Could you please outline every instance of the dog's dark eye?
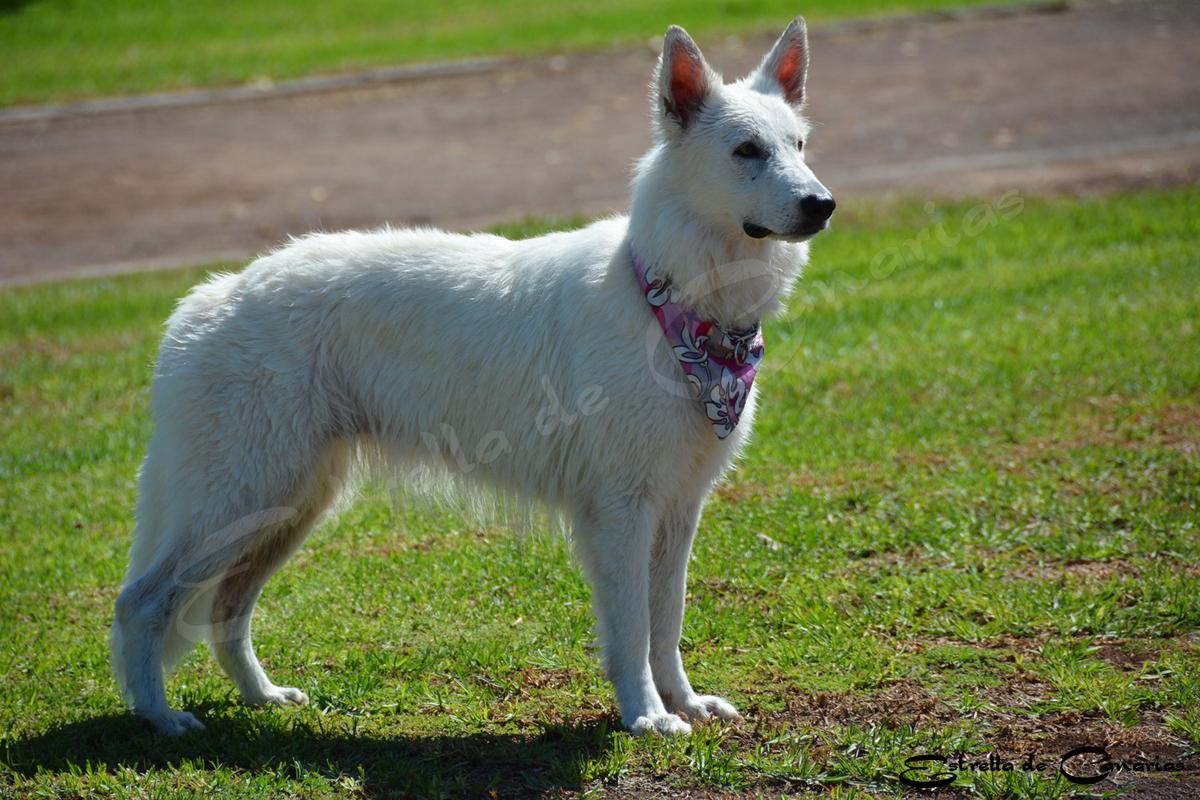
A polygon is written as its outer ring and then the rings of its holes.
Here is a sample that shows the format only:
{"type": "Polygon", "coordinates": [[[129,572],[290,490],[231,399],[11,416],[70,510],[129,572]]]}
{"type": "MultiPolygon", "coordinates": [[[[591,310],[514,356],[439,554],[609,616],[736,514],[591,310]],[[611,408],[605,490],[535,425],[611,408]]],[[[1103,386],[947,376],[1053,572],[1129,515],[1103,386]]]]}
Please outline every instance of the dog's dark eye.
{"type": "Polygon", "coordinates": [[[798,140],[797,145],[797,149],[801,151],[802,151],[804,146],[804,140],[798,140]]]}
{"type": "Polygon", "coordinates": [[[761,148],[755,143],[751,141],[747,141],[738,146],[734,151],[734,155],[741,158],[754,159],[760,159],[765,158],[765,154],[761,148]]]}

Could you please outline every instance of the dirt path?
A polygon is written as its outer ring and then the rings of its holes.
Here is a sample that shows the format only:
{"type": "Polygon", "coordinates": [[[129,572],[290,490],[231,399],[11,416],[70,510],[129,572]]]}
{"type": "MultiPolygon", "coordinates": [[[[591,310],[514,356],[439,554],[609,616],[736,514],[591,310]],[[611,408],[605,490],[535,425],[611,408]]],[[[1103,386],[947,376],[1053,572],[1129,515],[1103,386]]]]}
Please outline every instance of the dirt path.
{"type": "MultiPolygon", "coordinates": [[[[591,214],[624,207],[630,165],[648,144],[646,85],[655,56],[647,50],[522,62],[487,71],[338,91],[177,108],[69,116],[37,121],[0,117],[0,280],[26,280],[147,265],[192,263],[253,253],[291,233],[384,223],[473,227],[530,214],[591,214]]],[[[1027,193],[1196,180],[1200,173],[1200,7],[1194,0],[1152,0],[994,19],[972,19],[856,32],[845,27],[817,29],[812,34],[811,114],[819,126],[811,142],[810,162],[839,197],[875,191],[966,193],[1014,186],[1027,193]]],[[[750,69],[770,42],[766,39],[701,43],[713,64],[731,77],[750,69]]]]}

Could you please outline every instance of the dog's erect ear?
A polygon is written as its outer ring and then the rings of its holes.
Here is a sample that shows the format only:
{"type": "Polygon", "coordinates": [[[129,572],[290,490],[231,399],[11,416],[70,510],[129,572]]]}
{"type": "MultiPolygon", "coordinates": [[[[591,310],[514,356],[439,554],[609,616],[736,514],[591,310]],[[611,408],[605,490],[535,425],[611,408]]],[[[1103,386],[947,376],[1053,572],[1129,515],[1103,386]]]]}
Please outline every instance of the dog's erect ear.
{"type": "Polygon", "coordinates": [[[753,77],[752,83],[753,87],[766,93],[782,92],[784,99],[797,108],[803,105],[806,75],[808,66],[808,49],[805,20],[797,16],[789,25],[762,63],[753,77]]]}
{"type": "Polygon", "coordinates": [[[663,50],[658,66],[657,90],[665,115],[686,129],[704,103],[717,79],[705,61],[698,47],[685,30],[677,26],[671,26],[666,32],[663,50]]]}

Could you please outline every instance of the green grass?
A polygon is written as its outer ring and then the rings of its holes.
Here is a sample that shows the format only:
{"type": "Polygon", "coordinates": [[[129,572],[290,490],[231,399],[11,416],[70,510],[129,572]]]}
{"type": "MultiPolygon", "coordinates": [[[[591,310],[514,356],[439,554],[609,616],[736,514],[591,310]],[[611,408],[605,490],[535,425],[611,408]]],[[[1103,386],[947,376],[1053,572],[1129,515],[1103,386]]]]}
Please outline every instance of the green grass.
{"type": "Polygon", "coordinates": [[[476,0],[362,0],[355,3],[319,0],[219,2],[215,0],[99,0],[0,0],[0,106],[203,86],[292,78],[316,72],[335,72],[403,62],[450,59],[491,54],[527,54],[639,44],[661,34],[669,23],[684,24],[694,35],[710,39],[739,33],[780,30],[795,13],[806,13],[815,21],[968,5],[988,0],[830,0],[809,4],[780,0],[731,0],[717,4],[617,0],[613,2],[516,0],[500,4],[476,0]]]}
{"type": "MultiPolygon", "coordinates": [[[[784,317],[770,324],[755,441],[744,464],[706,509],[692,570],[683,655],[697,687],[728,695],[748,717],[740,726],[707,725],[688,740],[633,739],[618,730],[612,695],[589,650],[588,594],[560,537],[519,535],[423,504],[392,504],[375,491],[318,533],[266,590],[256,622],[258,650],[275,679],[310,692],[310,708],[246,710],[212,659],[198,651],[169,684],[171,699],[205,718],[209,732],[171,741],[155,738],[124,713],[107,673],[106,631],[130,533],[135,471],[149,434],[147,386],[162,319],[201,270],[55,284],[0,291],[0,796],[487,796],[669,792],[692,788],[748,795],[812,789],[837,797],[899,794],[904,759],[924,751],[1060,755],[1072,736],[1092,743],[1160,736],[1165,754],[1182,759],[1200,747],[1200,547],[1196,510],[1200,502],[1200,191],[1183,190],[1103,199],[850,207],[814,246],[814,261],[784,317]]],[[[958,790],[976,797],[1055,797],[1073,788],[1054,774],[964,772],[958,790]]]]}

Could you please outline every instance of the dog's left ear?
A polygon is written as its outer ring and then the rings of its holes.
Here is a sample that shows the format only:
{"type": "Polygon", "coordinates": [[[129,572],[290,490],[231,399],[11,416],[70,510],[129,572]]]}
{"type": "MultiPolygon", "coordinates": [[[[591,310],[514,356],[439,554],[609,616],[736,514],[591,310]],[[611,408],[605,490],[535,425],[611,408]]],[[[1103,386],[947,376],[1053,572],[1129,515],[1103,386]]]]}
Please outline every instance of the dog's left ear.
{"type": "Polygon", "coordinates": [[[751,84],[757,90],[766,93],[776,93],[781,91],[784,98],[788,103],[797,108],[803,105],[805,97],[805,83],[808,64],[808,50],[806,26],[803,17],[796,17],[789,25],[752,77],[751,84]]]}

